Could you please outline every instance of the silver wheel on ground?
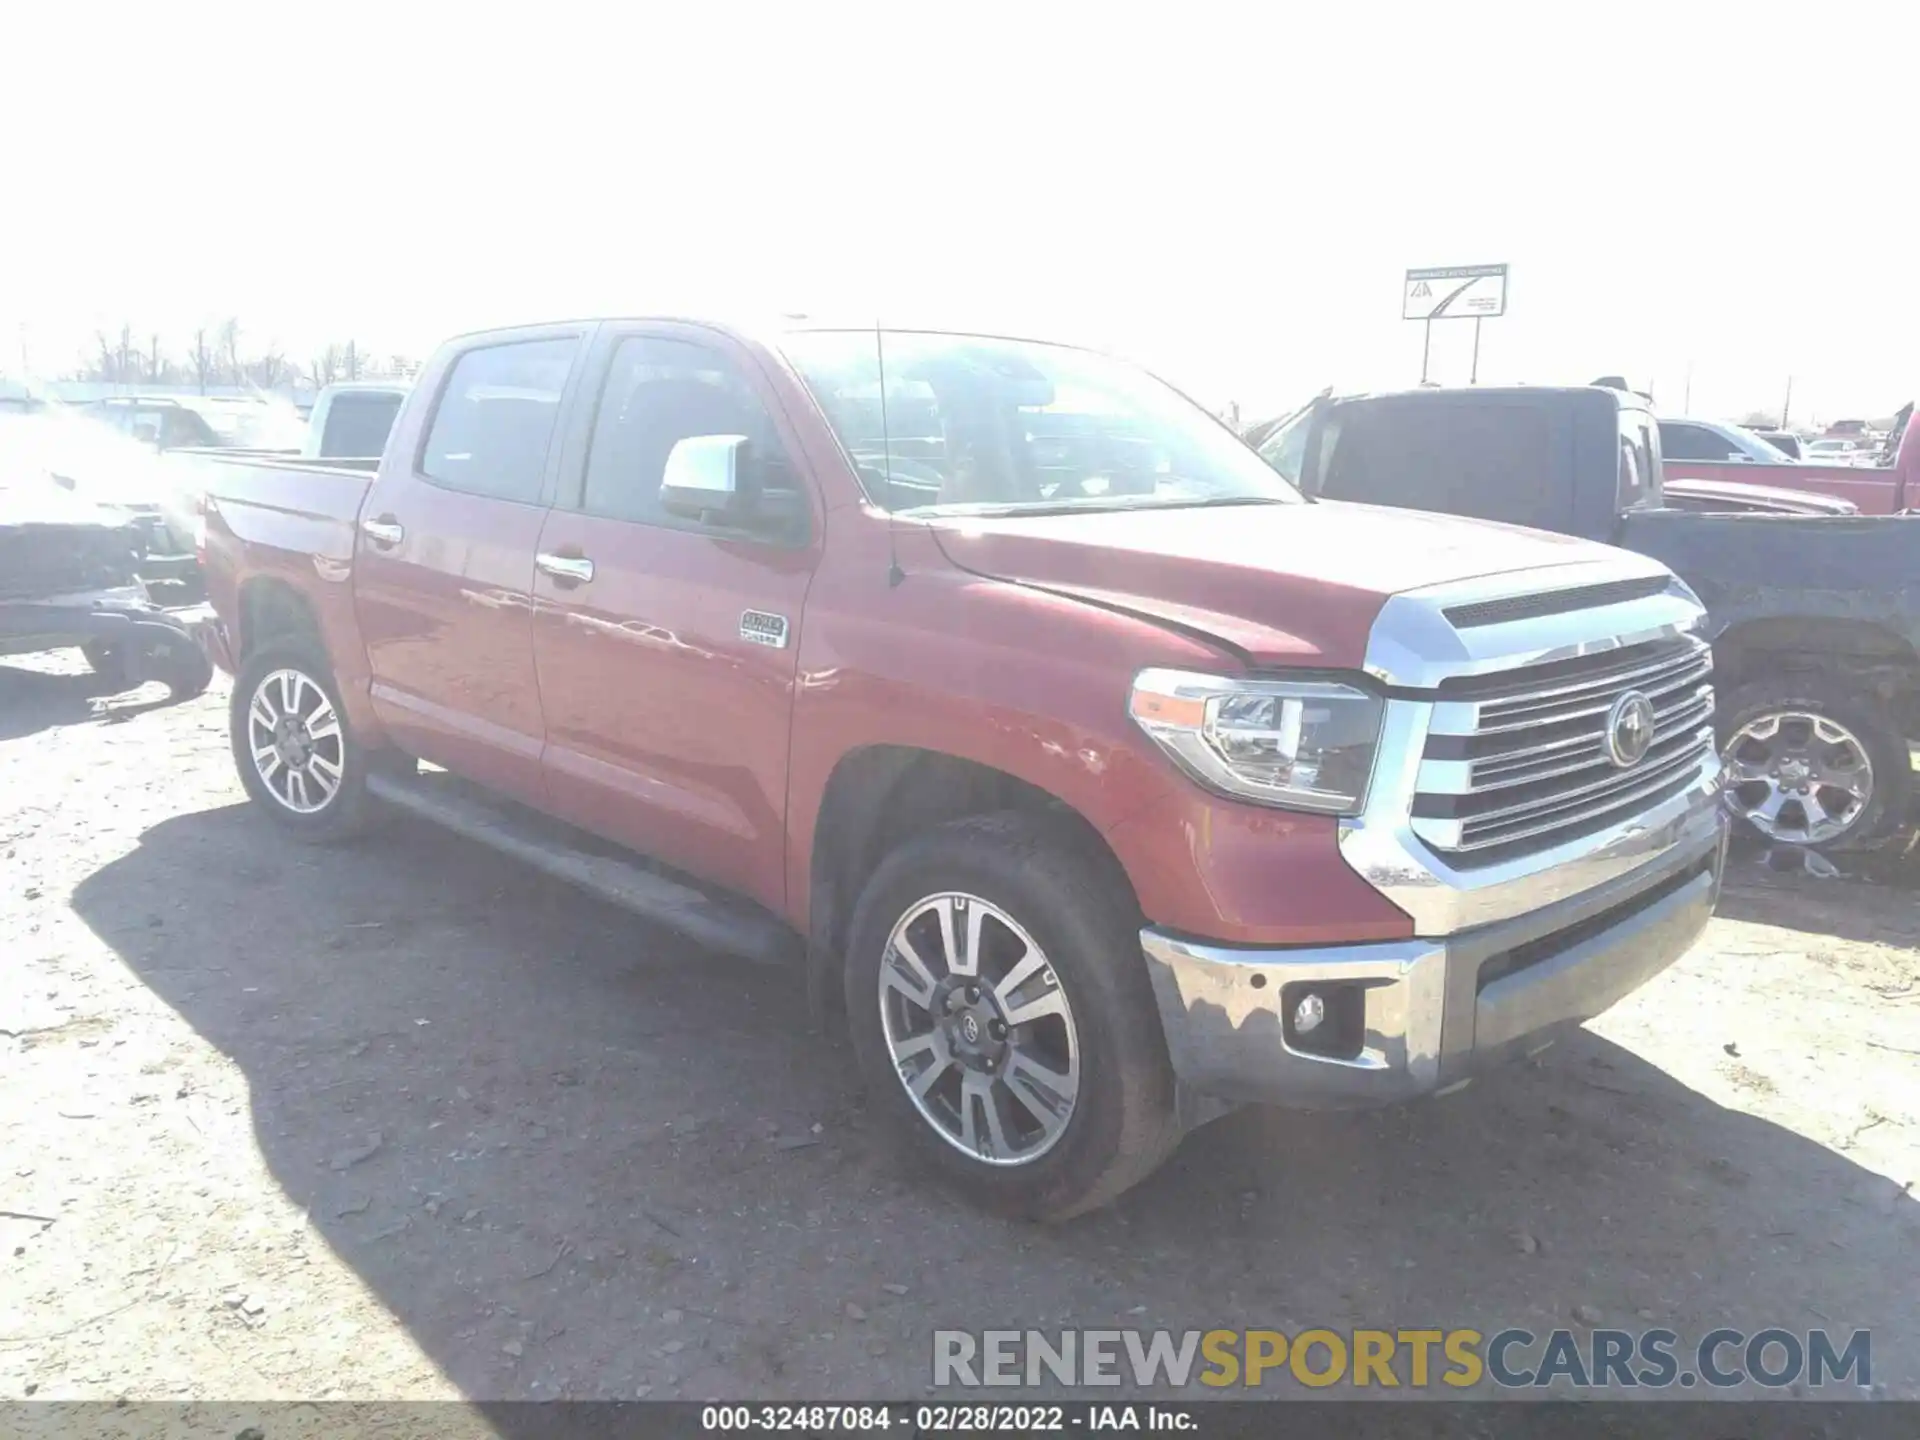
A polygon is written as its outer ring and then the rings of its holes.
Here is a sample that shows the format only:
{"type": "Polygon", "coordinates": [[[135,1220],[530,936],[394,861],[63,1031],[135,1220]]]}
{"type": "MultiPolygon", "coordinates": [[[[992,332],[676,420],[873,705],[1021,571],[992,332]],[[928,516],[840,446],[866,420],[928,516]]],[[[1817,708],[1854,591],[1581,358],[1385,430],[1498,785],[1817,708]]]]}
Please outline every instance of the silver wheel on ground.
{"type": "Polygon", "coordinates": [[[247,743],[258,779],[271,797],[289,811],[305,815],[323,811],[339,794],[345,770],[345,738],[332,701],[318,683],[297,669],[281,668],[267,672],[255,687],[247,709],[247,743]]]}
{"type": "Polygon", "coordinates": [[[1079,1100],[1080,1052],[1073,1011],[1059,977],[1040,946],[1010,915],[988,901],[961,892],[928,896],[909,907],[893,927],[879,971],[878,997],[885,1041],[897,1076],[914,1108],[942,1139],[969,1157],[994,1166],[1022,1166],[1048,1153],[1066,1133],[1079,1100]]]}
{"type": "Polygon", "coordinates": [[[1867,747],[1855,732],[1829,715],[1786,709],[1754,716],[1733,733],[1723,750],[1725,802],[1733,815],[1748,821],[1768,839],[1783,843],[1817,845],[1838,839],[1857,825],[1873,800],[1874,771],[1867,747]]]}

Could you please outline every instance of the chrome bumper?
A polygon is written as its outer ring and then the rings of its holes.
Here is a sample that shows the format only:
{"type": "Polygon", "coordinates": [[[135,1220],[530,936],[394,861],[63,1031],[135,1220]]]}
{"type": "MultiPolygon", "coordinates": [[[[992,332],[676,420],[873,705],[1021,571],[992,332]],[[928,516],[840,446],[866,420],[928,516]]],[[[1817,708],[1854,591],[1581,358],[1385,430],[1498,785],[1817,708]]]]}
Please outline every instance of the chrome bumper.
{"type": "Polygon", "coordinates": [[[1687,952],[1710,918],[1719,889],[1725,854],[1725,824],[1716,804],[1695,807],[1691,825],[1652,861],[1569,898],[1517,917],[1431,939],[1315,949],[1239,949],[1191,941],[1150,928],[1141,933],[1173,1067],[1184,1088],[1219,1099],[1307,1108],[1348,1108],[1390,1103],[1456,1085],[1482,1066],[1539,1047],[1558,1029],[1598,1015],[1687,952]],[[1341,1054],[1313,1053],[1285,1020],[1290,1006],[1313,987],[1352,987],[1364,1018],[1352,1047],[1341,1054]]]}

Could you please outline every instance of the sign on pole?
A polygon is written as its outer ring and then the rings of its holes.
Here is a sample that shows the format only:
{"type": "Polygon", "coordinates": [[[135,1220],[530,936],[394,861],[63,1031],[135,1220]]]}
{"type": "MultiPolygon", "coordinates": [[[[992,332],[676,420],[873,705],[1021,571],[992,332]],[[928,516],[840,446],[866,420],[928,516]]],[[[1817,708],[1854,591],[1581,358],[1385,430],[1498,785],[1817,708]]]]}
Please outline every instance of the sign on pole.
{"type": "Polygon", "coordinates": [[[1432,321],[1448,319],[1471,319],[1475,320],[1473,378],[1476,383],[1479,346],[1479,320],[1505,314],[1508,266],[1503,264],[1407,269],[1403,286],[1403,319],[1422,321],[1425,326],[1421,379],[1423,385],[1427,381],[1432,321]]]}
{"type": "Polygon", "coordinates": [[[1403,319],[1424,321],[1457,318],[1487,318],[1504,314],[1508,272],[1507,264],[1412,269],[1406,270],[1403,297],[1403,319]]]}

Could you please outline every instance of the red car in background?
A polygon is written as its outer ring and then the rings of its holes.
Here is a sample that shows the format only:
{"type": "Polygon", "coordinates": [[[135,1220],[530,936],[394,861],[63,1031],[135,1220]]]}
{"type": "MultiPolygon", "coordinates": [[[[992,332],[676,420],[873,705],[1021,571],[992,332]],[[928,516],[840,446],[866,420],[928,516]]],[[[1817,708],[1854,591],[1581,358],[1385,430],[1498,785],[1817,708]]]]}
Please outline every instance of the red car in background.
{"type": "Polygon", "coordinates": [[[1864,515],[1885,515],[1920,507],[1920,422],[1911,403],[1900,412],[1877,465],[1871,467],[1798,463],[1775,465],[1756,464],[1750,460],[1701,460],[1662,455],[1666,477],[1751,483],[1841,497],[1856,504],[1864,515]]]}

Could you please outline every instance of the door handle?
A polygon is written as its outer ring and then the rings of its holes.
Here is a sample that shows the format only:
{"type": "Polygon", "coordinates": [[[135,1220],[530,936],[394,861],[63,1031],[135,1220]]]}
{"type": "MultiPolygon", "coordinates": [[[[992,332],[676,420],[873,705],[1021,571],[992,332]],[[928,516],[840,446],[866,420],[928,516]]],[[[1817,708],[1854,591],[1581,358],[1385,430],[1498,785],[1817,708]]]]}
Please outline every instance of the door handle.
{"type": "Polygon", "coordinates": [[[573,556],[541,552],[535,556],[536,567],[555,580],[557,584],[567,587],[590,582],[595,574],[592,560],[582,556],[573,556]]]}
{"type": "Polygon", "coordinates": [[[402,525],[389,516],[376,519],[363,519],[360,523],[361,532],[376,545],[385,548],[391,548],[399,544],[404,538],[405,531],[402,525]]]}

